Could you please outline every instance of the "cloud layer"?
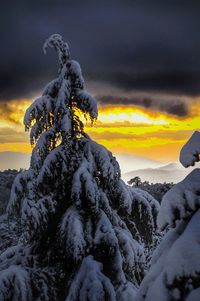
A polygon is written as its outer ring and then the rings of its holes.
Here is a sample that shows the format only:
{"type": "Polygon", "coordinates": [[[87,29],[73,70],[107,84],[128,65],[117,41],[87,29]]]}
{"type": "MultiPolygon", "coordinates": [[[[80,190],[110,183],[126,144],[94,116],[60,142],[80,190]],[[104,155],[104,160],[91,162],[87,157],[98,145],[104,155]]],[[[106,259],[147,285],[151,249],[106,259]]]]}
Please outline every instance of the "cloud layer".
{"type": "Polygon", "coordinates": [[[128,97],[116,97],[111,95],[109,96],[101,96],[97,97],[98,101],[100,105],[118,105],[137,106],[146,108],[151,110],[163,112],[180,117],[184,117],[188,115],[189,113],[189,105],[190,103],[185,100],[180,100],[177,96],[177,99],[167,99],[159,98],[159,99],[151,97],[138,97],[136,98],[132,97],[126,98],[128,97]]]}
{"type": "MultiPolygon", "coordinates": [[[[39,1],[24,1],[13,1],[11,10],[9,1],[2,1],[0,24],[1,41],[0,58],[0,99],[5,100],[29,96],[39,91],[50,78],[55,77],[56,69],[55,55],[50,51],[44,58],[41,48],[44,41],[51,33],[60,32],[70,44],[73,56],[81,63],[83,71],[87,76],[88,80],[106,82],[123,90],[153,91],[178,95],[200,95],[200,41],[199,37],[200,23],[199,13],[200,5],[195,1],[149,1],[90,1],[53,1],[49,0],[39,1]]],[[[183,102],[177,100],[170,106],[163,105],[163,110],[182,116],[187,115],[187,108],[183,102]]],[[[145,99],[141,105],[147,106],[145,99]]]]}

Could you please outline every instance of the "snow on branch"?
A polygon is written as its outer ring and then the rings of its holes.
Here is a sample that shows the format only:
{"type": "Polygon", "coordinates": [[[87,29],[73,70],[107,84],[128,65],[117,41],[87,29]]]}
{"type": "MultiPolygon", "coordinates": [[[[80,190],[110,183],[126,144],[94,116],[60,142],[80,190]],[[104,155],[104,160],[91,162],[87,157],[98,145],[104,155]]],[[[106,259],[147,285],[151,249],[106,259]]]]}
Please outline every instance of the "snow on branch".
{"type": "Polygon", "coordinates": [[[32,292],[30,289],[31,283],[29,274],[26,269],[25,269],[20,266],[16,265],[11,265],[8,269],[1,271],[0,278],[0,300],[10,300],[31,301],[32,299],[32,292]],[[14,290],[14,300],[13,297],[13,288],[14,290]]]}
{"type": "Polygon", "coordinates": [[[43,119],[46,124],[49,124],[48,115],[53,112],[54,104],[54,99],[47,95],[44,95],[44,96],[37,98],[30,106],[26,111],[24,118],[24,124],[26,129],[28,129],[37,121],[43,119]]]}
{"type": "Polygon", "coordinates": [[[96,245],[100,245],[102,244],[107,246],[111,249],[113,248],[115,249],[117,247],[118,243],[118,241],[113,227],[106,214],[101,210],[99,219],[96,226],[96,230],[94,236],[94,244],[96,245]]]}
{"type": "Polygon", "coordinates": [[[59,60],[60,67],[61,66],[63,66],[69,58],[70,56],[69,48],[67,43],[63,41],[61,35],[57,34],[53,34],[47,39],[43,46],[43,50],[46,55],[47,49],[48,47],[53,48],[55,49],[58,54],[59,60]]]}
{"type": "Polygon", "coordinates": [[[92,157],[94,158],[95,164],[99,174],[99,178],[105,179],[108,181],[113,181],[117,179],[118,180],[119,179],[121,174],[119,165],[115,157],[113,157],[111,152],[110,152],[103,146],[91,140],[90,140],[88,144],[92,157]]]}
{"type": "Polygon", "coordinates": [[[129,274],[131,279],[135,278],[135,282],[136,284],[138,280],[140,280],[141,267],[144,263],[145,257],[144,259],[143,247],[135,240],[133,238],[131,234],[128,230],[129,229],[118,228],[116,226],[115,230],[117,238],[118,239],[123,260],[123,269],[129,274]]]}
{"type": "Polygon", "coordinates": [[[151,263],[151,268],[145,277],[140,287],[139,291],[135,300],[139,301],[172,300],[180,300],[195,301],[199,300],[199,288],[197,289],[199,281],[200,269],[199,235],[200,223],[200,209],[190,218],[189,222],[185,220],[181,222],[174,228],[169,230],[153,255],[151,263]]]}
{"type": "Polygon", "coordinates": [[[60,172],[64,177],[68,171],[69,167],[69,155],[63,146],[64,145],[59,145],[59,146],[52,150],[46,157],[40,170],[37,178],[37,182],[39,185],[43,184],[48,183],[59,176],[60,172]]]}
{"type": "Polygon", "coordinates": [[[200,146],[200,132],[196,131],[195,131],[188,141],[182,148],[180,154],[180,160],[181,164],[185,167],[193,166],[196,163],[194,162],[199,162],[200,146]]]}
{"type": "Polygon", "coordinates": [[[89,115],[91,119],[92,120],[96,119],[98,115],[98,112],[96,100],[88,93],[85,91],[81,90],[77,92],[77,97],[76,99],[77,103],[77,107],[84,113],[89,114],[89,115]]]}
{"type": "Polygon", "coordinates": [[[73,85],[73,88],[84,90],[85,86],[84,80],[82,74],[81,68],[79,63],[78,62],[74,60],[70,60],[68,64],[69,64],[69,72],[71,76],[71,81],[73,85]]]}
{"type": "Polygon", "coordinates": [[[98,210],[99,204],[99,193],[96,181],[95,180],[91,174],[89,168],[90,170],[90,165],[88,161],[84,159],[77,170],[74,174],[72,183],[72,187],[71,198],[77,207],[81,206],[81,202],[82,203],[84,199],[86,199],[88,204],[89,205],[91,210],[96,211],[98,210]]]}
{"type": "Polygon", "coordinates": [[[53,98],[55,98],[55,97],[57,94],[59,86],[59,78],[57,78],[53,80],[46,85],[43,91],[42,97],[43,96],[47,95],[53,98]]]}
{"type": "Polygon", "coordinates": [[[60,228],[62,239],[63,237],[62,243],[63,241],[68,255],[68,256],[72,258],[76,262],[80,261],[84,256],[85,255],[86,243],[84,237],[84,231],[83,220],[81,216],[74,206],[67,209],[67,210],[61,223],[61,228],[60,228]]]}
{"type": "Polygon", "coordinates": [[[163,229],[165,228],[167,224],[171,226],[175,226],[177,220],[182,220],[187,218],[191,216],[191,215],[196,209],[200,207],[200,193],[199,189],[200,169],[195,169],[181,182],[172,187],[164,196],[162,200],[160,212],[159,212],[157,221],[160,228],[163,229]]]}
{"type": "Polygon", "coordinates": [[[25,266],[29,263],[28,262],[32,256],[31,255],[32,247],[29,245],[25,246],[21,243],[19,243],[16,245],[8,247],[4,252],[0,254],[0,269],[3,270],[4,270],[10,267],[8,266],[19,265],[25,266]]]}
{"type": "Polygon", "coordinates": [[[7,212],[8,216],[17,215],[20,213],[21,205],[22,201],[26,194],[26,187],[27,183],[31,180],[32,176],[32,172],[31,170],[27,170],[22,172],[17,175],[12,186],[9,202],[7,208],[7,212]]]}
{"type": "Polygon", "coordinates": [[[38,234],[41,230],[45,230],[47,227],[49,218],[51,213],[55,212],[55,208],[56,202],[50,194],[49,196],[43,197],[37,201],[26,198],[24,200],[22,206],[22,213],[21,217],[22,221],[22,225],[24,226],[24,231],[22,235],[25,239],[31,239],[33,236],[38,234]]]}
{"type": "Polygon", "coordinates": [[[34,300],[36,295],[40,296],[41,300],[55,300],[55,287],[53,286],[54,274],[53,269],[51,272],[45,268],[38,268],[38,260],[37,256],[33,255],[33,245],[25,245],[21,243],[17,243],[19,244],[10,247],[2,253],[0,255],[0,300],[9,300],[30,301],[34,300]]]}
{"type": "Polygon", "coordinates": [[[101,263],[94,260],[93,256],[89,256],[84,259],[80,268],[71,285],[66,301],[74,301],[78,300],[85,301],[102,301],[107,300],[112,301],[116,301],[116,297],[115,292],[113,286],[111,282],[102,272],[103,267],[101,263]]]}

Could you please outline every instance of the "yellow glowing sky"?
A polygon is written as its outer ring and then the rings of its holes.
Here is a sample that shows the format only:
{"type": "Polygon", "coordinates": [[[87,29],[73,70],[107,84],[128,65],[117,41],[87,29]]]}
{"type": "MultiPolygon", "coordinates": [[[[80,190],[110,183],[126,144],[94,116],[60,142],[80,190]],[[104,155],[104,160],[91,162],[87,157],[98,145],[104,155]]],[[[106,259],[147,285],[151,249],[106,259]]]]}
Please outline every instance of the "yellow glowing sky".
{"type": "MultiPolygon", "coordinates": [[[[191,108],[191,111],[188,117],[182,118],[171,116],[165,113],[156,112],[134,106],[107,106],[99,107],[99,115],[98,120],[93,127],[86,125],[85,130],[94,140],[104,145],[115,154],[128,154],[144,156],[154,160],[167,161],[174,161],[178,160],[179,151],[181,147],[190,136],[194,130],[198,130],[200,123],[200,111],[199,107],[200,102],[196,102],[191,108]]],[[[0,152],[6,151],[31,152],[28,133],[24,133],[23,120],[23,116],[26,109],[33,100],[15,100],[0,104],[0,152]]]]}

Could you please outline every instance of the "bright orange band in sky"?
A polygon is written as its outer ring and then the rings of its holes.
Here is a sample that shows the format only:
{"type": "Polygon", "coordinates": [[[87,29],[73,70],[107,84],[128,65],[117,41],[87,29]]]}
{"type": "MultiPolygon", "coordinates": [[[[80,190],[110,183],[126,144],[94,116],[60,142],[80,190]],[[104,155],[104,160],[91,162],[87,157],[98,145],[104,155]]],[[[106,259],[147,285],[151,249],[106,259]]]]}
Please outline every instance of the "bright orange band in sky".
{"type": "MultiPolygon", "coordinates": [[[[86,125],[85,130],[94,140],[104,145],[115,154],[132,154],[144,156],[155,160],[172,161],[178,160],[178,155],[181,147],[190,136],[194,130],[198,130],[200,123],[200,110],[197,102],[191,109],[190,115],[185,118],[180,118],[168,115],[163,113],[152,111],[134,106],[107,106],[99,107],[99,115],[98,120],[94,126],[86,125]]],[[[7,103],[0,103],[0,110],[1,115],[0,124],[0,151],[8,151],[31,152],[31,148],[29,142],[29,134],[24,132],[23,120],[23,116],[26,109],[33,100],[14,100],[7,103]]]]}

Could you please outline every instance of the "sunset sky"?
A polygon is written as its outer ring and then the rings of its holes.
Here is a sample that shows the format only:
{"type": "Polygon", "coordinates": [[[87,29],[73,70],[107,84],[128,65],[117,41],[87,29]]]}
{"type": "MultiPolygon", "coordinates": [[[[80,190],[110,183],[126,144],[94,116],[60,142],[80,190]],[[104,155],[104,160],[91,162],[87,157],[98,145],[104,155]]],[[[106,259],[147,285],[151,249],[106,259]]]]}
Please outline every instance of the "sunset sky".
{"type": "Polygon", "coordinates": [[[33,2],[21,1],[14,3],[11,12],[7,1],[2,5],[0,23],[1,38],[0,65],[0,152],[16,152],[31,153],[29,138],[23,127],[23,116],[26,109],[34,99],[40,95],[46,83],[57,76],[57,64],[55,55],[50,50],[45,57],[42,52],[42,44],[49,35],[56,32],[62,34],[64,39],[68,41],[73,58],[79,60],[86,83],[87,90],[96,97],[99,109],[99,116],[97,122],[92,127],[87,123],[85,130],[94,140],[104,145],[115,154],[135,155],[149,158],[157,161],[168,162],[177,161],[180,149],[183,144],[191,135],[194,130],[198,130],[200,126],[200,40],[199,36],[200,24],[199,13],[200,5],[195,2],[181,1],[158,1],[102,1],[98,4],[87,0],[84,5],[81,1],[37,1],[33,2]]]}
{"type": "MultiPolygon", "coordinates": [[[[98,120],[91,128],[90,124],[86,124],[86,132],[96,141],[104,145],[115,154],[125,154],[145,156],[154,160],[165,161],[176,161],[181,147],[191,134],[195,130],[199,127],[200,121],[200,101],[196,100],[191,107],[188,116],[182,117],[173,116],[163,112],[159,112],[154,110],[131,105],[99,105],[99,115],[98,120]]],[[[24,131],[23,122],[23,117],[25,110],[33,100],[28,98],[27,100],[14,100],[7,102],[2,102],[0,106],[1,117],[0,128],[1,141],[0,150],[2,152],[6,151],[27,152],[31,152],[28,134],[24,131]]]]}

